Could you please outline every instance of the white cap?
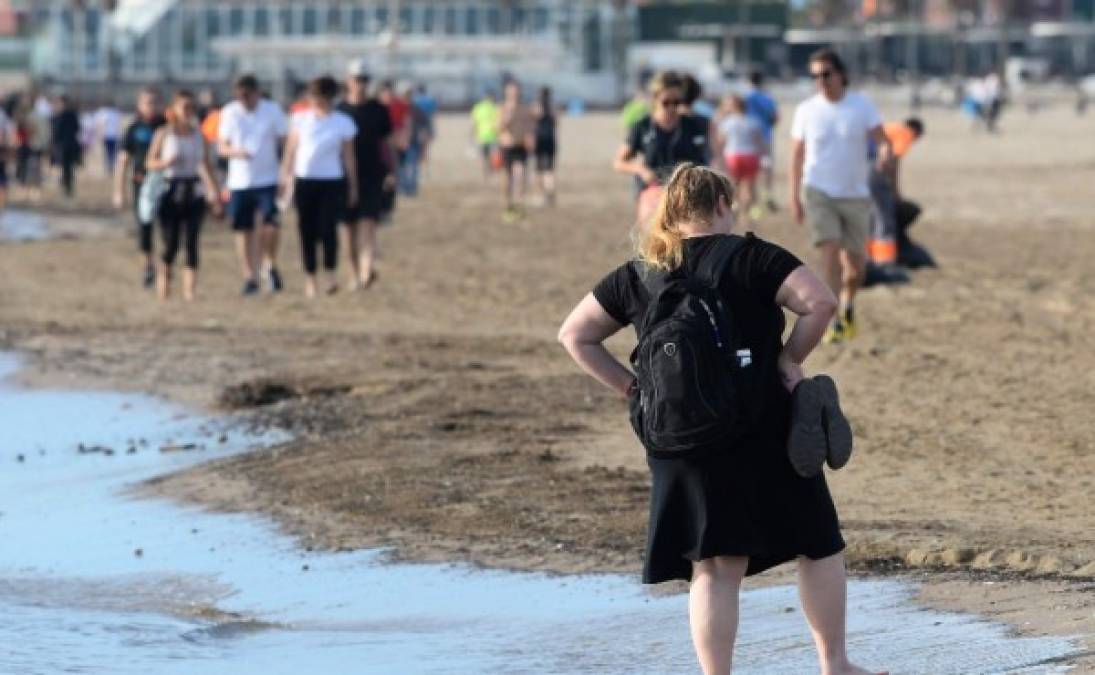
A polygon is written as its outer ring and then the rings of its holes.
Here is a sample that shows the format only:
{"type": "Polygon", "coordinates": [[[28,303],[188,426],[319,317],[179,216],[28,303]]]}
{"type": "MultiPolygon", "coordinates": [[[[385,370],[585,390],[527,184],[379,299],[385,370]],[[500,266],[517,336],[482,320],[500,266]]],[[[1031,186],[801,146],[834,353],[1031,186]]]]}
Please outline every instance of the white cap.
{"type": "Polygon", "coordinates": [[[366,63],[364,59],[358,58],[359,59],[354,59],[349,62],[347,68],[347,76],[352,77],[369,77],[370,75],[366,66],[366,63]]]}

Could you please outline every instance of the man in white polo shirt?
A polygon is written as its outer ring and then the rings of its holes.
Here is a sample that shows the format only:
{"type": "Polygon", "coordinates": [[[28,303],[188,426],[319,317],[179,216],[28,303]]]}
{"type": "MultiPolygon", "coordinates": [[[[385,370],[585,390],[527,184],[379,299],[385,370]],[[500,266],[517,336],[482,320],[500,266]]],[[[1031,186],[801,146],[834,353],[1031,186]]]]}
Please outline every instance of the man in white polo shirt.
{"type": "Polygon", "coordinates": [[[236,247],[244,282],[242,293],[250,296],[259,292],[260,258],[271,292],[281,291],[282,282],[276,263],[279,236],[276,200],[279,169],[278,149],[287,133],[287,119],[279,105],[262,97],[256,77],[244,74],[235,83],[235,100],[221,110],[217,136],[219,153],[229,160],[227,183],[230,193],[228,210],[236,236],[236,247]],[[255,230],[256,213],[261,216],[261,229],[256,243],[255,230]]]}
{"type": "Polygon", "coordinates": [[[854,299],[864,277],[871,208],[868,180],[869,171],[868,142],[873,139],[878,149],[878,164],[887,167],[892,155],[889,141],[883,132],[881,119],[873,103],[864,95],[849,91],[846,69],[838,55],[830,49],[821,49],[810,56],[809,70],[819,92],[797,106],[792,125],[792,151],[790,181],[792,215],[798,223],[806,222],[811,229],[813,242],[820,255],[821,275],[840,298],[840,310],[825,337],[826,342],[838,342],[855,337],[854,299]]]}

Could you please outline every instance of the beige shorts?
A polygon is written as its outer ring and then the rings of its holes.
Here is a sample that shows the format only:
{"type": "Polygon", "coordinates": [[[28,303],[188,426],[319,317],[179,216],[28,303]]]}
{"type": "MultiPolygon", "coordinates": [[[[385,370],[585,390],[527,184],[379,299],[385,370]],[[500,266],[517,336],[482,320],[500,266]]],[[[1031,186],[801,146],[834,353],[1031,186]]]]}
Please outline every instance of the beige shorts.
{"type": "Polygon", "coordinates": [[[854,253],[865,253],[869,233],[871,214],[871,202],[869,198],[834,198],[817,189],[806,186],[803,192],[805,219],[812,232],[814,246],[827,242],[839,242],[842,248],[854,253]]]}

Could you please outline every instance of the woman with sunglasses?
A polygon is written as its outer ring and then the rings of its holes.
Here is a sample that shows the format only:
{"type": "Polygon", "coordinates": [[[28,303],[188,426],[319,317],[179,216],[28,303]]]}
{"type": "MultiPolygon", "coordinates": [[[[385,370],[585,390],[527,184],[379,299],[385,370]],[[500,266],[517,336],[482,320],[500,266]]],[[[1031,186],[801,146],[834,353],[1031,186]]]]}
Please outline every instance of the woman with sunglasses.
{"type": "Polygon", "coordinates": [[[171,106],[166,112],[167,123],[156,131],[152,139],[145,164],[148,171],[161,171],[167,186],[160,200],[158,212],[163,238],[163,252],[156,283],[158,299],[165,300],[169,297],[173,263],[181,243],[184,243],[186,257],[183,275],[183,299],[191,302],[195,297],[199,256],[199,235],[207,203],[218,217],[222,211],[218,198],[219,192],[207,146],[196,121],[196,104],[194,95],[185,89],[175,93],[171,106]]]}
{"type": "Polygon", "coordinates": [[[652,78],[648,87],[653,106],[651,112],[632,126],[627,140],[618,150],[614,163],[614,170],[635,176],[638,199],[638,212],[640,220],[645,220],[659,200],[666,179],[678,165],[687,162],[702,166],[709,164],[710,148],[707,122],[699,117],[682,115],[684,81],[678,74],[668,71],[659,73],[652,78]]]}

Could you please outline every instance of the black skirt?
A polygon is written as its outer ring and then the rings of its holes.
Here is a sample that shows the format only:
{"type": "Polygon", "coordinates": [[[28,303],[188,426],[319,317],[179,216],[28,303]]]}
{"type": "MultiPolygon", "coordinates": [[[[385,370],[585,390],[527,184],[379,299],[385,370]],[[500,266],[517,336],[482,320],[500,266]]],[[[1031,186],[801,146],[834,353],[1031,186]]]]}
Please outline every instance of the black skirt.
{"type": "Polygon", "coordinates": [[[692,562],[720,555],[749,556],[747,575],[753,575],[801,556],[820,560],[844,549],[836,511],[823,474],[806,480],[793,471],[786,454],[784,432],[753,440],[718,455],[700,458],[664,459],[648,458],[652,479],[649,522],[642,582],[652,584],[676,579],[691,580],[692,562]]]}

